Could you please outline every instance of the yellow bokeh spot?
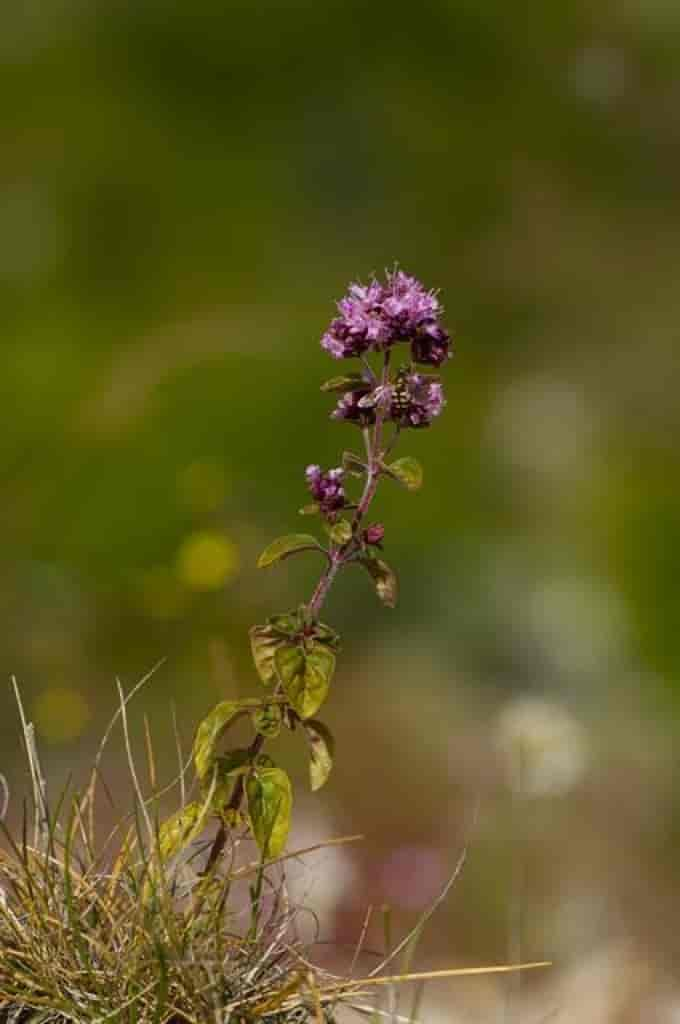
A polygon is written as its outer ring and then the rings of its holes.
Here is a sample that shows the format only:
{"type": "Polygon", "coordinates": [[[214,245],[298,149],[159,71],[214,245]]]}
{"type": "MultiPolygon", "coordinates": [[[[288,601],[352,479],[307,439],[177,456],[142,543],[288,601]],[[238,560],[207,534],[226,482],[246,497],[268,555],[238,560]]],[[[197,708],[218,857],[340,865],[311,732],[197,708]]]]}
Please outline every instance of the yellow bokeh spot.
{"type": "Polygon", "coordinates": [[[205,591],[219,589],[235,575],[239,568],[239,553],[235,544],[223,533],[211,531],[200,531],[189,536],[182,545],[179,551],[177,561],[177,569],[180,580],[192,589],[205,591]]]}
{"type": "Polygon", "coordinates": [[[41,692],[36,698],[33,704],[33,719],[40,735],[50,743],[67,743],[76,739],[83,731],[91,716],[89,704],[81,692],[71,687],[51,687],[41,692]]]}

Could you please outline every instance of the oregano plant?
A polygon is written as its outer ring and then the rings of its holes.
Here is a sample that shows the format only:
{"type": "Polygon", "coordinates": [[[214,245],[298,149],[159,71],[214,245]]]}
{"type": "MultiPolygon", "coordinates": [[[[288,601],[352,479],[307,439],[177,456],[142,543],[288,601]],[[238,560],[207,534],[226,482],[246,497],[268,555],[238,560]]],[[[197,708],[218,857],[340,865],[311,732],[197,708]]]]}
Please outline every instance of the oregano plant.
{"type": "Polygon", "coordinates": [[[386,607],[397,602],[397,575],[383,556],[384,526],[369,519],[372,502],[382,481],[416,491],[422,484],[421,465],[411,456],[394,457],[402,432],[427,427],[441,412],[445,401],[436,371],[449,356],[450,339],[441,324],[439,299],[413,278],[396,269],[382,282],[351,286],[321,343],[333,358],[357,360],[354,369],[323,384],[324,391],[338,394],[331,418],[351,424],[362,441],[344,452],[338,467],[326,470],[312,463],[305,474],[310,499],[301,512],[316,521],[316,531],[281,536],[264,549],[258,563],[265,571],[290,557],[311,555],[321,560],[321,573],[311,596],[296,608],[275,615],[250,630],[253,661],[262,686],[260,697],[218,702],[196,729],[192,751],[197,797],[187,802],[184,755],[176,729],[179,773],[171,785],[159,789],[151,734],[145,719],[145,740],[151,796],[142,789],[131,742],[127,706],[151,672],[126,694],[118,682],[119,707],[104,734],[84,794],[65,787],[52,807],[31,724],[26,717],[18,686],[14,684],[32,791],[16,838],[4,823],[9,791],[0,774],[0,1020],[90,1024],[116,1019],[152,1024],[216,1020],[238,1024],[300,1024],[304,1021],[334,1023],[338,1006],[346,1006],[366,1017],[372,1008],[362,1000],[376,990],[375,1018],[407,1019],[397,1013],[396,983],[470,974],[502,973],[547,965],[537,963],[455,968],[413,973],[406,968],[422,929],[455,882],[466,858],[464,849],[441,893],[405,936],[392,945],[389,913],[384,913],[385,954],[366,978],[353,977],[369,924],[368,912],[347,978],[316,965],[298,932],[284,877],[267,869],[284,854],[291,821],[293,790],[288,774],[271,757],[274,740],[287,728],[303,739],[308,753],[311,789],[322,788],[333,768],[334,740],[322,713],[336,670],[340,638],[321,616],[337,575],[348,566],[359,566],[386,607]],[[120,719],[135,803],[100,846],[97,841],[95,804],[104,750],[116,722],[120,719]],[[248,880],[250,915],[246,930],[235,923],[242,910],[229,896],[238,879],[248,880]],[[242,838],[251,838],[260,850],[258,858],[236,867],[234,855],[242,838]],[[181,807],[164,820],[159,819],[160,800],[178,784],[181,807]],[[236,722],[250,726],[252,736],[241,746],[227,743],[236,722]],[[377,993],[387,985],[390,1012],[382,1011],[377,993]],[[400,974],[384,973],[402,956],[400,974]],[[201,841],[209,825],[213,828],[207,844],[201,841]]]}
{"type": "Polygon", "coordinates": [[[343,452],[338,467],[325,470],[313,463],[304,472],[310,500],[299,511],[317,522],[317,533],[292,533],[275,539],[260,555],[258,565],[265,570],[290,557],[311,554],[322,559],[321,575],[310,598],[293,610],[277,614],[249,630],[254,667],[267,693],[260,699],[219,702],[197,728],[193,749],[194,765],[203,796],[161,827],[161,849],[173,855],[192,840],[208,816],[220,822],[204,871],[209,872],[222,854],[230,828],[246,824],[264,859],[276,858],[284,849],[289,829],[293,796],[290,778],[265,751],[283,728],[299,732],[308,747],[310,787],[317,791],[329,777],[335,756],[331,729],[318,717],[327,698],[335,673],[341,638],[320,616],[337,575],[349,566],[357,566],[366,573],[383,605],[394,608],[398,595],[397,574],[383,557],[384,524],[369,521],[370,506],[383,479],[413,492],[422,486],[422,468],[413,456],[393,457],[402,432],[427,428],[442,411],[445,400],[437,370],[450,356],[451,340],[441,321],[442,308],[436,294],[398,268],[366,286],[351,284],[320,344],[336,360],[355,360],[355,367],[324,382],[322,391],[339,395],[330,419],[355,426],[362,443],[343,452]],[[250,719],[254,737],[248,746],[226,751],[223,740],[238,719],[250,719]]]}

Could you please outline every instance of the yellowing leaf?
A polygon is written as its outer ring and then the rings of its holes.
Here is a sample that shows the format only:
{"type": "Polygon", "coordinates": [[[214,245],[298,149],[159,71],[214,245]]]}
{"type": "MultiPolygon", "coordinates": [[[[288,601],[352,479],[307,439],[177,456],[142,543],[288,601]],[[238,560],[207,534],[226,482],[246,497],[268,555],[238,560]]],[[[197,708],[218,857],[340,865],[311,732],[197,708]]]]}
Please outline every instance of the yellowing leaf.
{"type": "Polygon", "coordinates": [[[352,528],[350,524],[347,520],[341,519],[337,522],[328,528],[328,532],[331,539],[336,545],[344,545],[352,538],[352,528]]]}
{"type": "Polygon", "coordinates": [[[327,780],[332,769],[334,752],[334,739],[329,729],[322,723],[316,720],[307,720],[303,725],[310,746],[310,762],[309,767],[311,790],[315,791],[321,788],[327,780]]]}
{"type": "Polygon", "coordinates": [[[160,825],[158,837],[158,847],[161,858],[165,860],[177,854],[201,832],[204,826],[206,817],[204,805],[200,803],[194,802],[186,805],[160,825]]]}
{"type": "Polygon", "coordinates": [[[422,467],[416,458],[407,456],[397,460],[386,467],[389,473],[408,490],[413,491],[417,490],[422,486],[423,478],[423,472],[422,467]]]}
{"type": "Polygon", "coordinates": [[[351,373],[349,374],[336,376],[328,380],[321,385],[321,390],[325,392],[333,392],[340,391],[345,392],[351,390],[358,390],[366,388],[366,381],[361,373],[351,373]]]}
{"type": "Polygon", "coordinates": [[[303,652],[301,648],[288,646],[280,648],[275,654],[275,665],[286,695],[290,703],[302,720],[313,716],[326,699],[336,662],[335,654],[327,647],[316,643],[308,653],[303,652]]]}
{"type": "Polygon", "coordinates": [[[395,608],[398,597],[398,581],[395,573],[382,559],[367,557],[360,560],[373,579],[377,595],[387,607],[395,608]]]}
{"type": "Polygon", "coordinates": [[[275,540],[267,546],[258,559],[258,568],[266,567],[297,552],[308,550],[319,550],[320,546],[315,536],[304,534],[290,534],[275,540]]]}
{"type": "Polygon", "coordinates": [[[274,664],[274,655],[277,648],[285,643],[289,643],[299,630],[301,623],[298,615],[294,613],[285,613],[270,617],[265,625],[259,625],[252,627],[249,634],[250,638],[252,655],[257,671],[266,686],[276,682],[276,674],[274,664]]]}
{"type": "Polygon", "coordinates": [[[157,856],[152,857],[149,867],[148,874],[141,891],[142,903],[147,904],[156,890],[158,878],[164,862],[177,855],[203,832],[209,814],[212,810],[212,800],[209,806],[206,802],[193,802],[186,805],[163,822],[159,827],[157,841],[157,856]]]}
{"type": "Polygon", "coordinates": [[[209,714],[198,727],[193,747],[193,754],[196,773],[200,779],[204,780],[215,762],[216,754],[216,746],[224,731],[236,718],[245,713],[242,702],[232,701],[225,701],[217,704],[209,714]]]}
{"type": "Polygon", "coordinates": [[[264,859],[276,858],[283,852],[289,832],[292,806],[292,787],[287,775],[281,768],[271,767],[257,770],[246,782],[246,790],[251,830],[264,859]]]}
{"type": "Polygon", "coordinates": [[[327,645],[337,651],[340,646],[340,637],[338,633],[326,624],[318,622],[314,625],[313,634],[314,641],[327,645]]]}
{"type": "Polygon", "coordinates": [[[287,639],[297,632],[301,624],[299,614],[291,612],[273,615],[267,619],[267,627],[271,629],[274,634],[287,639]]]}
{"type": "Polygon", "coordinates": [[[284,643],[279,646],[274,655],[274,666],[277,675],[285,689],[289,682],[294,676],[304,672],[305,662],[305,654],[301,647],[295,644],[288,643],[284,643]]]}
{"type": "Polygon", "coordinates": [[[251,652],[256,669],[263,683],[269,685],[276,681],[276,673],[274,665],[274,657],[276,650],[281,644],[282,640],[278,637],[266,626],[255,626],[250,629],[251,652]]]}
{"type": "Polygon", "coordinates": [[[342,467],[348,472],[355,476],[360,477],[366,473],[367,467],[357,455],[350,451],[344,451],[342,455],[342,467]]]}

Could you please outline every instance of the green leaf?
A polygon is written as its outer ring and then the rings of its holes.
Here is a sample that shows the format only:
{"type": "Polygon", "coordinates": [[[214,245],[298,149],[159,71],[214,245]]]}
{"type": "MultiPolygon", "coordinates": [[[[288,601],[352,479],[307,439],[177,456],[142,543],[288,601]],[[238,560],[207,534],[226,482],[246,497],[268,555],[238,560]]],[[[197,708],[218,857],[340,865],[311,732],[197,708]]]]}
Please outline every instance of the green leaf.
{"type": "Polygon", "coordinates": [[[321,385],[322,392],[344,392],[352,390],[366,389],[367,383],[361,372],[335,376],[328,380],[321,385]]]}
{"type": "Polygon", "coordinates": [[[282,721],[282,710],[280,704],[269,704],[254,710],[251,714],[253,725],[256,731],[267,738],[276,738],[280,732],[282,721]]]}
{"type": "Polygon", "coordinates": [[[204,780],[213,766],[216,755],[216,746],[226,728],[239,717],[246,713],[242,702],[234,701],[219,702],[200,724],[197,730],[193,747],[193,755],[196,772],[200,780],[204,780]]]}
{"type": "Polygon", "coordinates": [[[294,639],[303,627],[304,619],[300,612],[279,614],[270,617],[265,625],[257,625],[252,627],[249,632],[253,660],[257,671],[262,681],[267,685],[276,682],[276,675],[274,667],[274,655],[277,647],[286,642],[294,639]]]}
{"type": "Polygon", "coordinates": [[[328,625],[317,621],[313,628],[313,639],[332,648],[336,651],[340,649],[341,638],[339,634],[328,625]]]}
{"type": "Polygon", "coordinates": [[[147,904],[157,890],[157,881],[163,862],[177,855],[202,833],[208,816],[213,809],[212,799],[210,805],[205,802],[193,802],[186,805],[159,825],[157,840],[157,856],[153,857],[148,866],[148,874],[141,891],[142,904],[147,904]]]}
{"type": "Polygon", "coordinates": [[[423,480],[423,472],[421,464],[413,457],[407,456],[397,460],[389,465],[385,467],[390,475],[405,487],[408,491],[416,491],[422,486],[423,480]]]}
{"type": "Polygon", "coordinates": [[[306,505],[299,509],[299,514],[307,516],[310,515],[319,515],[320,507],[318,503],[311,503],[306,505]]]}
{"type": "Polygon", "coordinates": [[[357,477],[364,475],[367,468],[360,458],[351,451],[344,451],[342,455],[342,466],[345,471],[357,477]]]}
{"type": "Polygon", "coordinates": [[[258,568],[267,567],[298,552],[306,550],[322,550],[317,540],[314,536],[306,534],[289,534],[275,540],[267,546],[258,559],[258,568]]]}
{"type": "Polygon", "coordinates": [[[335,669],[336,661],[336,657],[332,650],[330,650],[324,644],[313,641],[311,650],[307,656],[307,662],[313,667],[327,676],[329,685],[335,669]]]}
{"type": "Polygon", "coordinates": [[[283,637],[291,637],[295,635],[300,628],[300,622],[299,615],[296,611],[295,613],[285,613],[272,616],[267,619],[267,626],[275,633],[283,637]]]}
{"type": "Polygon", "coordinates": [[[345,545],[352,537],[352,528],[350,524],[347,520],[341,519],[337,522],[328,528],[328,533],[332,541],[339,546],[345,545]]]}
{"type": "Polygon", "coordinates": [[[206,817],[204,804],[193,802],[186,805],[162,823],[159,829],[158,838],[158,848],[161,858],[164,860],[177,854],[200,834],[204,826],[206,817]]]}
{"type": "Polygon", "coordinates": [[[398,597],[398,581],[395,573],[382,559],[367,557],[360,559],[360,563],[365,567],[373,579],[377,595],[387,607],[395,608],[398,597]]]}
{"type": "Polygon", "coordinates": [[[250,823],[252,832],[264,859],[276,858],[283,852],[289,832],[292,806],[292,787],[287,775],[281,768],[271,767],[258,770],[249,777],[246,783],[246,790],[250,823]]]}
{"type": "Polygon", "coordinates": [[[215,759],[214,768],[219,779],[242,774],[249,768],[251,755],[248,748],[236,748],[215,759]]]}
{"type": "Polygon", "coordinates": [[[311,790],[315,791],[321,788],[328,779],[333,766],[334,750],[335,745],[333,736],[328,728],[318,720],[307,720],[303,725],[310,747],[310,762],[309,767],[311,790]]]}
{"type": "Polygon", "coordinates": [[[299,645],[285,644],[279,647],[275,653],[274,660],[275,668],[277,675],[285,689],[291,679],[300,673],[304,673],[305,665],[305,655],[303,650],[299,645]]]}
{"type": "Polygon", "coordinates": [[[223,813],[229,803],[233,790],[233,786],[237,777],[249,771],[251,755],[247,748],[238,748],[214,760],[209,778],[212,786],[214,772],[214,788],[212,800],[213,809],[219,813],[223,813]]]}
{"type": "Polygon", "coordinates": [[[327,647],[319,643],[314,643],[311,650],[306,654],[300,647],[287,646],[278,649],[275,655],[275,666],[288,700],[301,719],[311,718],[324,702],[327,696],[336,661],[335,654],[327,647]]]}

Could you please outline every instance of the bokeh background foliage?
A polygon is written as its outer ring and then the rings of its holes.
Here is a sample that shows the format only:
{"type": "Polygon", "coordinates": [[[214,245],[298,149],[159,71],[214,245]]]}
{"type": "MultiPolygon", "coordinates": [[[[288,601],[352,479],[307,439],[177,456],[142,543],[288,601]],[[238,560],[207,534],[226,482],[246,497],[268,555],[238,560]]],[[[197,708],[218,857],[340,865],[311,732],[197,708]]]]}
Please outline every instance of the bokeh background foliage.
{"type": "MultiPolygon", "coordinates": [[[[673,929],[659,926],[679,895],[673,860],[680,808],[672,777],[680,674],[679,269],[680,11],[668,0],[507,4],[425,0],[417,5],[300,0],[290,3],[25,1],[0,14],[0,301],[3,312],[0,459],[2,487],[1,664],[19,678],[58,776],[86,756],[114,698],[114,674],[131,683],[163,655],[169,659],[144,700],[160,722],[174,699],[187,732],[217,694],[246,693],[256,684],[247,653],[246,627],[310,593],[314,560],[257,576],[254,555],[273,534],[296,528],[306,462],[333,463],[353,429],[326,421],[330,403],[316,385],[335,370],[317,343],[348,280],[399,263],[442,292],[457,351],[446,371],[449,404],[444,418],[403,445],[426,463],[426,486],[419,496],[382,495],[389,556],[401,569],[404,596],[392,616],[379,607],[361,577],[340,582],[327,613],[347,638],[333,705],[340,751],[331,825],[369,832],[368,852],[355,857],[344,905],[394,896],[388,877],[437,875],[423,867],[455,846],[463,808],[480,785],[491,803],[460,899],[466,927],[452,913],[440,931],[464,955],[504,955],[508,933],[505,843],[519,817],[508,809],[495,737],[507,721],[569,739],[561,770],[537,776],[538,791],[553,794],[545,858],[525,836],[537,889],[520,929],[533,954],[574,948],[558,912],[568,906],[577,947],[632,934],[667,948],[673,929]],[[654,878],[655,915],[629,881],[654,878]],[[588,923],[588,885],[603,898],[598,924],[588,923]],[[579,834],[589,852],[564,851],[564,836],[579,834]],[[356,786],[370,767],[376,791],[356,786]],[[601,809],[617,806],[605,835],[601,809]],[[624,839],[635,852],[629,864],[619,849],[624,839]],[[342,745],[354,751],[343,771],[342,745]]],[[[7,689],[0,729],[4,762],[14,763],[18,737],[7,689]]]]}

